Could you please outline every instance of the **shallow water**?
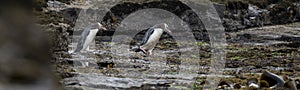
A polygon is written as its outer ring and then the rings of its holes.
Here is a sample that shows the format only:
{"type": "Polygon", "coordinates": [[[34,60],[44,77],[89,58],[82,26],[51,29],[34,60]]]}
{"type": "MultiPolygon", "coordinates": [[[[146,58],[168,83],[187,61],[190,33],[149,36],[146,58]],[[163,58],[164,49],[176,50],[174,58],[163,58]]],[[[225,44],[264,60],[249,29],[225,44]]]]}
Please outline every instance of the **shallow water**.
{"type": "MultiPolygon", "coordinates": [[[[229,56],[226,61],[230,62],[232,57],[236,57],[237,61],[232,60],[232,61],[238,65],[232,67],[241,66],[237,68],[229,68],[219,69],[224,72],[224,74],[210,75],[208,70],[211,68],[210,63],[212,60],[211,55],[207,55],[207,57],[201,57],[200,60],[198,55],[190,54],[190,52],[196,52],[196,48],[189,46],[184,46],[179,49],[165,49],[162,46],[158,45],[151,56],[146,56],[142,53],[129,52],[129,49],[119,47],[129,47],[124,44],[109,42],[101,42],[97,41],[96,44],[91,47],[91,50],[81,54],[73,54],[71,59],[65,58],[74,63],[73,64],[77,76],[69,78],[65,78],[63,81],[67,86],[78,87],[76,86],[86,89],[156,89],[174,89],[193,88],[199,78],[213,77],[226,78],[237,78],[237,76],[245,74],[260,74],[264,70],[279,72],[288,71],[293,71],[292,68],[284,66],[280,60],[289,57],[294,57],[292,56],[288,56],[282,57],[288,53],[284,53],[277,55],[276,49],[285,50],[285,48],[275,48],[270,46],[287,42],[272,40],[268,40],[265,42],[248,42],[236,43],[239,45],[233,45],[225,52],[229,52],[235,56],[233,56],[229,56]],[[267,54],[262,57],[243,56],[245,52],[245,55],[258,53],[267,54]],[[265,66],[255,67],[255,63],[269,63],[265,66]],[[118,46],[117,49],[111,49],[111,46],[118,46]],[[269,64],[276,61],[277,64],[269,64]],[[271,57],[279,57],[277,58],[269,58],[271,57]],[[258,62],[257,58],[261,58],[258,62]],[[241,55],[238,58],[237,55],[241,55]]],[[[207,54],[212,49],[209,49],[209,45],[201,45],[201,47],[196,47],[202,49],[208,47],[207,51],[204,51],[200,54],[207,54]]],[[[70,44],[70,52],[74,48],[75,44],[70,44]]],[[[240,81],[235,83],[241,83],[240,81]]]]}
{"type": "MultiPolygon", "coordinates": [[[[111,52],[110,48],[106,48],[112,43],[106,42],[102,42],[104,43],[97,44],[98,50],[95,50],[95,47],[92,47],[91,51],[83,53],[72,54],[72,58],[68,60],[75,62],[74,63],[74,67],[78,76],[64,79],[64,82],[69,84],[75,81],[82,86],[97,88],[101,88],[103,89],[108,87],[121,88],[132,88],[141,87],[149,86],[149,88],[171,88],[174,86],[178,86],[183,87],[192,88],[194,84],[197,77],[206,77],[210,75],[206,74],[197,74],[201,72],[207,72],[210,66],[199,66],[197,63],[193,62],[198,60],[197,58],[186,58],[182,60],[178,59],[177,63],[169,63],[167,59],[168,55],[179,53],[175,50],[153,50],[154,54],[146,57],[141,53],[130,52],[130,53],[111,52]],[[103,64],[108,63],[114,65],[108,66],[99,66],[99,63],[103,64]],[[158,85],[160,87],[154,87],[158,85]],[[192,61],[191,59],[196,59],[192,61]]],[[[184,52],[190,52],[194,50],[189,47],[180,50],[184,52]]],[[[228,75],[216,75],[219,77],[232,77],[234,76],[228,75]]],[[[71,44],[69,48],[74,48],[75,44],[71,44]]],[[[191,57],[189,56],[181,56],[184,57],[191,57]]]]}

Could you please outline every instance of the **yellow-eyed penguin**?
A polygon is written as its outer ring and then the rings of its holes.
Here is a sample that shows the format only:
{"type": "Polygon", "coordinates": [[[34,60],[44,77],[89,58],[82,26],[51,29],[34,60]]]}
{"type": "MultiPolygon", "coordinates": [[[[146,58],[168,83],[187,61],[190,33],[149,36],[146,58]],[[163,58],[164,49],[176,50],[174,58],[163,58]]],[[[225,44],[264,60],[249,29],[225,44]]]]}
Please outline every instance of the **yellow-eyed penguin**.
{"type": "Polygon", "coordinates": [[[100,28],[102,30],[107,30],[103,25],[99,23],[94,23],[96,24],[93,24],[84,29],[84,31],[83,31],[79,40],[76,48],[74,52],[74,53],[84,51],[89,49],[89,44],[90,46],[93,41],[96,35],[100,28]]]}
{"type": "Polygon", "coordinates": [[[172,33],[169,29],[168,25],[166,23],[163,23],[155,25],[153,27],[149,28],[144,37],[141,44],[136,48],[131,49],[136,52],[142,51],[145,54],[151,55],[152,54],[152,50],[154,49],[156,45],[159,41],[160,38],[163,33],[163,32],[172,33]]]}

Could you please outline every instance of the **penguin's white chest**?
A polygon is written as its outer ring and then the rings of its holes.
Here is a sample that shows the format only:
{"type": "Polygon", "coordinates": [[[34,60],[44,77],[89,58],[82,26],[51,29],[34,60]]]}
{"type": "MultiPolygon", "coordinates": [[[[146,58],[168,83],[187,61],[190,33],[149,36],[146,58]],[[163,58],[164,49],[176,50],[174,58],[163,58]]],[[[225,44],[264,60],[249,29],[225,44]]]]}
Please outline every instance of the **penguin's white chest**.
{"type": "Polygon", "coordinates": [[[163,30],[159,28],[155,29],[155,30],[150,36],[146,44],[141,47],[148,49],[149,50],[150,50],[154,48],[158,42],[160,38],[163,33],[163,30]]]}
{"type": "Polygon", "coordinates": [[[92,29],[94,30],[90,30],[89,34],[87,36],[83,46],[83,50],[87,50],[86,49],[93,41],[96,35],[99,30],[97,29],[92,29]]]}

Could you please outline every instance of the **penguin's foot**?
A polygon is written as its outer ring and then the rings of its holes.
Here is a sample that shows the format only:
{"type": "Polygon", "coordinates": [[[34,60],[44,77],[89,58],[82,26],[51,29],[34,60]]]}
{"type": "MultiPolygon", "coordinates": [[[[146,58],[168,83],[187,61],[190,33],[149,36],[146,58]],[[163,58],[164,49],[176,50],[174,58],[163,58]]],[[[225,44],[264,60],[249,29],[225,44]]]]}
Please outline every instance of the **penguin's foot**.
{"type": "Polygon", "coordinates": [[[139,52],[143,50],[139,47],[134,47],[129,50],[130,51],[139,52]]]}
{"type": "Polygon", "coordinates": [[[139,49],[145,54],[147,54],[146,50],[141,48],[139,49]]]}

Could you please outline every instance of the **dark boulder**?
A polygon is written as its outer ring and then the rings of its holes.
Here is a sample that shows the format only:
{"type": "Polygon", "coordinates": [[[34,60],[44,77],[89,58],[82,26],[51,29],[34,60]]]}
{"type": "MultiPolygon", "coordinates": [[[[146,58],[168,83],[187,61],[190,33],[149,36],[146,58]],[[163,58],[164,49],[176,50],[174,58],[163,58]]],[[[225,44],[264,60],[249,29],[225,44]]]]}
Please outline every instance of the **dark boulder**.
{"type": "Polygon", "coordinates": [[[299,7],[295,5],[291,2],[286,1],[282,1],[278,3],[269,10],[270,11],[270,15],[271,19],[270,19],[273,24],[282,24],[292,22],[296,20],[297,15],[299,12],[299,7]]]}

